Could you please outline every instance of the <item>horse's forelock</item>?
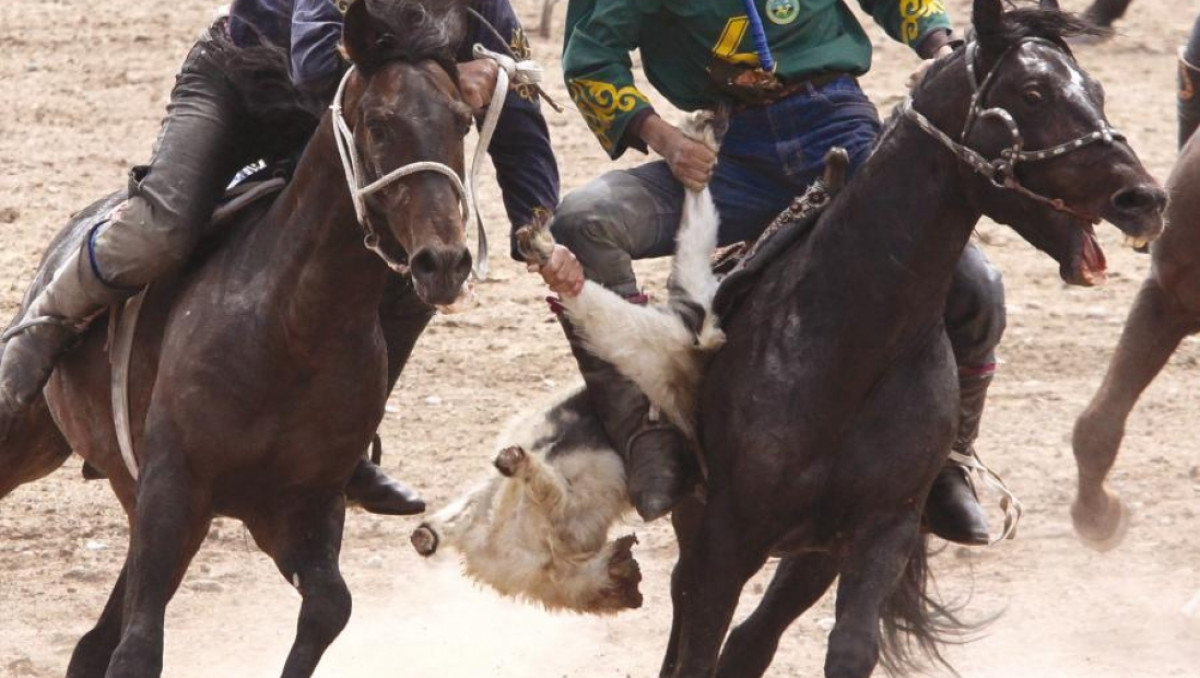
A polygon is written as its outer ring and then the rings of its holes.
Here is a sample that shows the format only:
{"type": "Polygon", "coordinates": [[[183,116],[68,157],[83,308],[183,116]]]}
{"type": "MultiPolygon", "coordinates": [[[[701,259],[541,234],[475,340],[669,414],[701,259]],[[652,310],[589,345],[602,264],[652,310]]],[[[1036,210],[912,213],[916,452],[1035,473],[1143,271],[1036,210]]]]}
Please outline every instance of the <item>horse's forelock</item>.
{"type": "Polygon", "coordinates": [[[1025,39],[1032,38],[1039,38],[1052,41],[1070,54],[1066,39],[1078,36],[1104,34],[1104,30],[1087,20],[1073,14],[1052,9],[1023,7],[1004,12],[999,22],[992,22],[976,27],[974,36],[985,49],[999,53],[1025,39]]]}
{"type": "Polygon", "coordinates": [[[414,63],[425,60],[435,60],[454,77],[455,54],[465,37],[466,25],[465,6],[457,0],[367,0],[372,17],[386,28],[387,41],[376,46],[369,63],[358,65],[367,70],[390,61],[402,60],[414,63]]]}

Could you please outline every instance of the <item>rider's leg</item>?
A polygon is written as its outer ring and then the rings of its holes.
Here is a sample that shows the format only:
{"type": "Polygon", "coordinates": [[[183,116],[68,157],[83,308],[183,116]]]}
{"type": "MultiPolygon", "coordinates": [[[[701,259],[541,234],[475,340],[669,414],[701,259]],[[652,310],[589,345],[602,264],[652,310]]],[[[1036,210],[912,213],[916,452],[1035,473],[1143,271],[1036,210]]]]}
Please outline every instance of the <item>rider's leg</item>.
{"type": "Polygon", "coordinates": [[[186,59],[174,87],[165,120],[149,166],[133,171],[128,201],[114,213],[109,221],[87,235],[79,249],[60,266],[42,292],[30,302],[14,327],[30,321],[49,320],[11,333],[0,361],[0,440],[5,436],[9,424],[34,399],[49,378],[60,355],[65,352],[85,325],[99,313],[185,261],[212,209],[248,149],[238,139],[240,100],[223,75],[208,44],[212,37],[202,38],[186,59]]]}
{"type": "MultiPolygon", "coordinates": [[[[388,394],[392,391],[419,337],[434,314],[434,310],[415,293],[411,278],[392,274],[388,281],[380,311],[380,320],[388,355],[388,394]]],[[[355,468],[346,488],[346,497],[369,512],[388,515],[410,515],[425,512],[425,503],[416,491],[403,483],[387,476],[381,468],[364,457],[355,468]]]]}
{"type": "MultiPolygon", "coordinates": [[[[956,268],[945,310],[945,323],[959,370],[960,396],[960,423],[953,447],[954,452],[970,457],[975,455],[974,443],[978,434],[987,391],[995,368],[995,349],[1005,329],[1004,290],[1001,275],[974,244],[968,244],[956,268]]],[[[989,537],[987,521],[963,466],[952,461],[946,465],[936,479],[926,504],[926,515],[932,532],[948,540],[968,544],[987,544],[989,537]]]]}
{"type": "Polygon", "coordinates": [[[1194,25],[1189,39],[1181,54],[1178,75],[1178,143],[1181,148],[1200,124],[1200,92],[1196,92],[1200,84],[1200,16],[1198,16],[1194,25]]]}
{"type": "MultiPolygon", "coordinates": [[[[583,265],[586,276],[636,303],[645,303],[645,297],[640,294],[631,263],[633,259],[670,255],[681,213],[683,189],[663,163],[654,163],[629,171],[612,171],[569,194],[558,208],[551,228],[556,239],[574,252],[583,265]]],[[[650,417],[648,400],[632,382],[622,376],[614,366],[588,353],[564,316],[559,316],[595,408],[613,445],[625,458],[630,496],[635,507],[644,520],[653,520],[667,513],[687,492],[689,481],[685,468],[687,457],[686,442],[676,428],[650,417]]]]}

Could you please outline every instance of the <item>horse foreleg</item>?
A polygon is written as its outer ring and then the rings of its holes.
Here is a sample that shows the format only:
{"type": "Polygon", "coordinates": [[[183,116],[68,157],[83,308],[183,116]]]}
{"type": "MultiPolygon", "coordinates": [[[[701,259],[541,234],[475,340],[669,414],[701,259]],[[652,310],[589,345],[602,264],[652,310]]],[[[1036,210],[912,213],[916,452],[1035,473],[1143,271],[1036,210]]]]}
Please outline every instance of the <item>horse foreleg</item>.
{"type": "MultiPolygon", "coordinates": [[[[684,577],[678,560],[672,571],[671,580],[671,591],[673,610],[672,622],[668,644],[660,672],[661,678],[667,678],[673,675],[678,658],[678,649],[681,624],[680,620],[683,603],[684,577]]],[[[704,506],[697,498],[690,497],[680,503],[672,510],[671,519],[681,557],[684,551],[692,547],[699,532],[704,506]]]]}
{"type": "Polygon", "coordinates": [[[339,558],[344,523],[345,505],[342,497],[338,496],[296,514],[282,527],[285,533],[272,548],[272,555],[281,573],[298,590],[302,597],[295,641],[290,651],[282,674],[283,678],[305,678],[311,676],[324,652],[346,626],[351,613],[351,594],[340,573],[339,558]]]}
{"type": "Polygon", "coordinates": [[[674,601],[679,623],[677,653],[673,675],[677,678],[692,678],[712,676],[715,672],[722,642],[734,614],[740,593],[746,582],[767,560],[769,544],[758,530],[738,518],[731,497],[714,493],[709,496],[694,543],[687,550],[681,550],[677,576],[681,577],[678,599],[674,601]]]}
{"type": "Polygon", "coordinates": [[[199,488],[191,475],[182,452],[174,445],[155,444],[153,432],[148,431],[145,449],[153,451],[141,471],[128,561],[122,638],[114,653],[106,678],[153,678],[161,675],[165,611],[191,560],[203,541],[211,521],[211,506],[206,488],[199,488]]]}
{"type": "MultiPolygon", "coordinates": [[[[881,649],[880,623],[883,605],[897,590],[915,548],[920,548],[920,515],[915,512],[863,529],[857,536],[841,573],[836,606],[836,623],[829,637],[825,666],[825,678],[868,678],[873,672],[879,660],[881,649]]],[[[922,629],[913,629],[914,634],[922,629]]]]}
{"type": "Polygon", "coordinates": [[[771,663],[783,634],[793,621],[822,597],[837,576],[839,562],[833,556],[823,553],[807,553],[785,557],[781,562],[761,602],[752,614],[732,631],[720,658],[717,677],[748,678],[764,675],[771,663]]]}
{"type": "Polygon", "coordinates": [[[1128,416],[1143,391],[1157,375],[1190,329],[1195,329],[1197,317],[1170,299],[1153,276],[1144,283],[1129,314],[1119,342],[1103,381],[1088,407],[1076,421],[1073,436],[1073,447],[1078,469],[1078,491],[1071,512],[1077,533],[1091,546],[1102,549],[1114,547],[1120,541],[1125,509],[1118,498],[1104,489],[1104,482],[1116,459],[1128,416]]]}
{"type": "Polygon", "coordinates": [[[112,655],[120,640],[122,620],[122,605],[125,594],[127,563],[123,567],[97,624],[80,639],[73,652],[66,674],[67,678],[103,678],[108,668],[112,655]]]}

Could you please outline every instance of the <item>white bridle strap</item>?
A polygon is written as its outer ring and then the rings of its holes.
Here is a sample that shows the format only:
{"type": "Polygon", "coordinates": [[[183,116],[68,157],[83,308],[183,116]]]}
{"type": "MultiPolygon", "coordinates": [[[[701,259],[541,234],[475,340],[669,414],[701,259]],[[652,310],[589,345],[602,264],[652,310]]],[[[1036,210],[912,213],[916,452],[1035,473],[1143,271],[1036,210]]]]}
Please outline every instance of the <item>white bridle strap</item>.
{"type": "Polygon", "coordinates": [[[406,263],[395,261],[379,246],[379,238],[370,223],[366,207],[366,197],[407,176],[422,172],[433,172],[441,174],[449,179],[461,204],[464,224],[471,219],[471,202],[467,190],[457,172],[447,165],[432,161],[419,161],[402,166],[365,185],[363,167],[355,146],[353,134],[343,114],[342,103],[347,82],[356,69],[351,65],[341,80],[331,106],[332,118],[335,141],[343,167],[357,220],[364,231],[364,246],[378,255],[394,271],[401,274],[409,274],[409,269],[406,263]]]}
{"type": "Polygon", "coordinates": [[[478,171],[496,129],[510,85],[536,85],[542,81],[543,70],[539,64],[531,60],[516,60],[509,56],[489,50],[477,43],[473,49],[475,57],[493,59],[499,66],[497,81],[479,135],[466,185],[455,171],[445,164],[431,161],[421,161],[402,166],[364,186],[364,172],[354,144],[353,133],[343,115],[342,102],[347,82],[355,68],[351,67],[342,78],[331,106],[335,139],[358,222],[365,232],[364,245],[378,255],[394,270],[403,274],[408,274],[408,265],[393,260],[379,247],[379,238],[370,224],[366,208],[366,197],[404,177],[421,172],[435,172],[446,176],[451,182],[462,205],[464,225],[474,218],[477,232],[476,254],[473,258],[473,275],[478,280],[486,279],[488,272],[488,249],[486,232],[477,201],[478,171]]]}
{"type": "Polygon", "coordinates": [[[479,141],[475,149],[468,177],[468,191],[475,216],[478,239],[475,274],[477,279],[486,279],[488,267],[488,253],[486,235],[481,213],[476,202],[479,169],[495,131],[511,84],[537,86],[542,80],[543,68],[533,60],[517,60],[510,56],[490,50],[481,44],[474,44],[473,53],[476,58],[487,58],[496,62],[499,67],[495,87],[479,133],[479,141]]]}

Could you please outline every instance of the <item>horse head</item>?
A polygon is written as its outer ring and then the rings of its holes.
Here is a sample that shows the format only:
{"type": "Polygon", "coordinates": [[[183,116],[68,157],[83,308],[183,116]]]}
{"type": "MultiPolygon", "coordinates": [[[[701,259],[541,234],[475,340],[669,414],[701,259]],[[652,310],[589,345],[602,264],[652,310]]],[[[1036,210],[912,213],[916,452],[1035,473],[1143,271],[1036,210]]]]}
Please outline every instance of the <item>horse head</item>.
{"type": "Polygon", "coordinates": [[[1166,194],[1143,166],[1123,136],[1110,126],[1104,112],[1104,93],[1101,85],[1078,66],[1065,39],[1096,30],[1076,17],[1059,11],[1055,0],[1042,0],[1040,7],[1004,11],[1001,0],[975,0],[973,10],[974,32],[966,47],[936,66],[915,93],[910,111],[929,111],[928,121],[945,134],[939,139],[980,175],[974,183],[973,197],[979,208],[995,221],[1010,225],[1032,244],[1058,260],[1062,278],[1070,284],[1093,285],[1104,280],[1105,260],[1092,226],[1103,219],[1115,224],[1136,244],[1143,244],[1161,233],[1166,194]]]}
{"type": "Polygon", "coordinates": [[[465,11],[462,3],[451,0],[356,0],[346,11],[342,44],[355,69],[346,76],[334,107],[340,107],[348,139],[343,142],[343,162],[359,166],[353,172],[359,193],[355,197],[359,220],[366,231],[366,244],[398,270],[410,270],[418,295],[431,306],[455,302],[473,266],[463,230],[468,215],[467,198],[461,179],[464,168],[464,139],[473,121],[471,109],[464,103],[459,89],[454,53],[465,32],[465,11]],[[398,249],[408,256],[404,265],[387,253],[398,249]],[[374,224],[387,226],[376,233],[374,224]]]}

